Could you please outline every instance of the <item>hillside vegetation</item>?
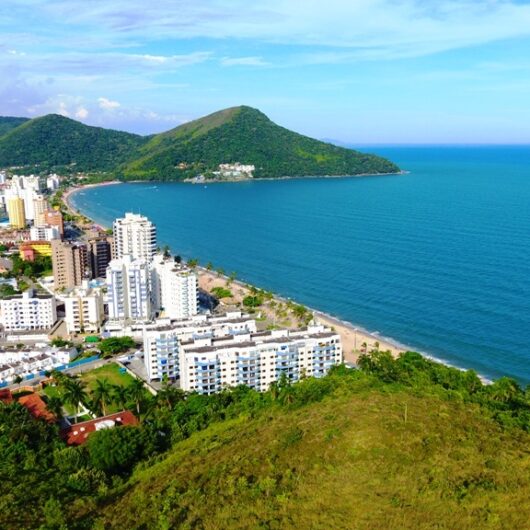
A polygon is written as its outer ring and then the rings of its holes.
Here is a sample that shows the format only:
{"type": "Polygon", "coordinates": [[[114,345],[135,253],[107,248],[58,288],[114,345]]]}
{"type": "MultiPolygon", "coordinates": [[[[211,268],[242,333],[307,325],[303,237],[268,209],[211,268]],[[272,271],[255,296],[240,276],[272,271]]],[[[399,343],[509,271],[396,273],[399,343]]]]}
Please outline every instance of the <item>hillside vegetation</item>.
{"type": "Polygon", "coordinates": [[[11,118],[0,119],[0,167],[20,167],[39,170],[53,170],[73,173],[80,172],[103,173],[105,178],[165,180],[179,180],[202,173],[210,174],[222,163],[239,163],[256,165],[255,177],[268,177],[391,173],[400,171],[396,165],[382,158],[311,139],[276,125],[258,110],[243,106],[223,110],[160,134],[144,137],[123,132],[88,126],[60,115],[50,115],[26,121],[15,127],[16,122],[7,123],[11,118]],[[1,137],[2,125],[6,133],[1,137]]]}
{"type": "Polygon", "coordinates": [[[63,116],[53,114],[27,121],[15,128],[0,138],[0,167],[21,166],[35,166],[40,170],[64,170],[69,169],[73,171],[110,171],[129,157],[132,151],[146,140],[143,137],[129,133],[88,126],[63,116]]]}
{"type": "Polygon", "coordinates": [[[283,379],[263,395],[242,386],[213,396],[187,395],[166,387],[154,398],[146,396],[141,406],[141,425],[98,432],[81,448],[64,448],[50,427],[30,419],[18,404],[0,408],[0,527],[5,528],[184,528],[189,529],[248,528],[293,529],[301,528],[470,529],[525,528],[530,517],[530,393],[519,388],[515,381],[505,378],[485,387],[474,373],[443,367],[411,352],[394,361],[389,354],[376,352],[362,358],[359,371],[338,367],[322,379],[309,378],[292,385],[283,379]]]}
{"type": "Polygon", "coordinates": [[[4,117],[0,116],[0,137],[6,134],[13,129],[24,123],[29,120],[28,118],[18,117],[4,117]]]}
{"type": "Polygon", "coordinates": [[[239,162],[256,166],[254,177],[270,177],[320,175],[348,175],[398,172],[399,168],[394,164],[382,158],[329,144],[295,133],[275,124],[259,111],[249,107],[242,106],[224,110],[186,124],[154,137],[138,150],[137,158],[119,168],[125,179],[168,179],[181,178],[217,169],[219,164],[239,162]]]}

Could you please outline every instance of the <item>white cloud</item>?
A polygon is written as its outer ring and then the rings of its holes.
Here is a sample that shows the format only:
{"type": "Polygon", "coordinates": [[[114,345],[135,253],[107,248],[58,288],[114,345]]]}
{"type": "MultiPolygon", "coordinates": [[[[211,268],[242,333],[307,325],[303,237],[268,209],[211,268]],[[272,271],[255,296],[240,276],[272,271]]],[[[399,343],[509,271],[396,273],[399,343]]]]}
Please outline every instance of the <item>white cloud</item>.
{"type": "Polygon", "coordinates": [[[223,57],[220,61],[221,65],[226,66],[266,66],[270,63],[265,62],[262,57],[254,56],[248,56],[246,57],[223,57]]]}
{"type": "Polygon", "coordinates": [[[99,97],[98,100],[99,107],[102,109],[109,110],[115,109],[121,106],[119,102],[118,101],[114,101],[104,97],[99,97]]]}
{"type": "Polygon", "coordinates": [[[84,107],[79,107],[75,113],[75,115],[74,113],[75,118],[82,120],[87,118],[89,114],[89,111],[84,107]]]}

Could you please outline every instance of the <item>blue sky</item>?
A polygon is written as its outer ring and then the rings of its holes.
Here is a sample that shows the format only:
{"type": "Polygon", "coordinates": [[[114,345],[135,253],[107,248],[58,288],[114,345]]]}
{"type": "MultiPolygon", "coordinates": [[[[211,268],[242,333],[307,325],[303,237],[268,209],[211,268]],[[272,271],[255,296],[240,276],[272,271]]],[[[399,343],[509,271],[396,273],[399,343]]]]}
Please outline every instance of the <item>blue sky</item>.
{"type": "Polygon", "coordinates": [[[144,133],[158,132],[225,107],[243,104],[257,107],[279,124],[313,137],[334,139],[358,145],[398,143],[530,143],[530,3],[522,1],[396,0],[254,0],[156,0],[2,0],[0,4],[0,115],[40,116],[54,111],[90,124],[144,133]]]}

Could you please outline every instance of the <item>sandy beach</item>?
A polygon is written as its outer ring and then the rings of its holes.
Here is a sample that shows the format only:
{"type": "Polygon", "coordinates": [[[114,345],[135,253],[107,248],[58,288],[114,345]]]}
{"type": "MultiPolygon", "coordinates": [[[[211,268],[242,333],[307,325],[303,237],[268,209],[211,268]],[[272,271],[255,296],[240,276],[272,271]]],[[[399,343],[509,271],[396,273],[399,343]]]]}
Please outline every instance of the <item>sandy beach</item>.
{"type": "MultiPolygon", "coordinates": [[[[332,328],[341,336],[345,361],[355,363],[362,352],[378,349],[391,352],[395,357],[405,350],[394,343],[353,325],[316,310],[312,310],[316,321],[332,328]]],[[[232,281],[227,277],[199,266],[198,271],[200,288],[208,292],[217,287],[229,289],[233,296],[223,301],[222,305],[228,308],[241,305],[244,298],[252,293],[248,286],[237,280],[232,281]]],[[[272,300],[273,304],[269,302],[264,304],[256,312],[265,317],[267,322],[289,327],[296,327],[301,323],[290,313],[285,317],[278,317],[278,307],[284,307],[290,301],[275,294],[272,300]]]]}

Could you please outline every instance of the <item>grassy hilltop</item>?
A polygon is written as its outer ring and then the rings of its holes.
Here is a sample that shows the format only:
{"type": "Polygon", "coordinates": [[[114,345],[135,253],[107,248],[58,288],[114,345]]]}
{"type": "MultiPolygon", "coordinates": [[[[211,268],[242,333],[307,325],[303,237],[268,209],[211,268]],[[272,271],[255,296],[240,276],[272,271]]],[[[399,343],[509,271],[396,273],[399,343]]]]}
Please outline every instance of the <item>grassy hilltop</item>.
{"type": "Polygon", "coordinates": [[[163,133],[146,137],[86,125],[59,115],[50,115],[25,121],[17,126],[19,118],[0,118],[0,167],[20,166],[40,170],[51,170],[75,172],[103,172],[110,178],[119,178],[125,180],[179,180],[205,172],[215,171],[220,163],[239,163],[256,165],[255,177],[266,177],[369,174],[398,172],[400,168],[386,159],[326,143],[292,132],[275,124],[259,111],[249,107],[242,106],[223,110],[163,133]]]}
{"type": "Polygon", "coordinates": [[[526,528],[530,515],[530,394],[507,377],[485,387],[474,373],[447,368],[407,352],[398,361],[383,353],[375,353],[362,359],[360,371],[338,367],[323,379],[306,379],[291,386],[284,380],[263,395],[242,386],[213,396],[189,395],[186,399],[177,391],[166,389],[155,398],[146,395],[141,405],[141,425],[97,432],[80,449],[64,448],[50,427],[30,419],[18,404],[0,408],[0,527],[5,528],[87,528],[284,529],[312,528],[317,529],[470,529],[526,528]]]}

